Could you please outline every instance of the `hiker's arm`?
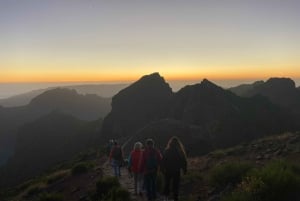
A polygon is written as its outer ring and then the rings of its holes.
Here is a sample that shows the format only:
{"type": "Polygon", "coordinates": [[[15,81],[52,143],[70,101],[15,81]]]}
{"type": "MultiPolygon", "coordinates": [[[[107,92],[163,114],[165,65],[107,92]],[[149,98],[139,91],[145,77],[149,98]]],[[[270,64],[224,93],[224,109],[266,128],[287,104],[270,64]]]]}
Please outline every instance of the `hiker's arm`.
{"type": "Polygon", "coordinates": [[[184,156],[182,160],[182,165],[183,173],[186,174],[187,170],[187,160],[184,156]]]}
{"type": "Polygon", "coordinates": [[[131,156],[132,154],[130,152],[128,159],[128,166],[127,166],[129,170],[131,168],[132,162],[132,157],[131,156]]]}
{"type": "Polygon", "coordinates": [[[109,155],[109,161],[111,162],[114,149],[115,148],[112,148],[109,155]]]}
{"type": "Polygon", "coordinates": [[[162,156],[161,152],[159,150],[155,151],[157,152],[157,157],[159,161],[161,161],[163,157],[162,156]]]}

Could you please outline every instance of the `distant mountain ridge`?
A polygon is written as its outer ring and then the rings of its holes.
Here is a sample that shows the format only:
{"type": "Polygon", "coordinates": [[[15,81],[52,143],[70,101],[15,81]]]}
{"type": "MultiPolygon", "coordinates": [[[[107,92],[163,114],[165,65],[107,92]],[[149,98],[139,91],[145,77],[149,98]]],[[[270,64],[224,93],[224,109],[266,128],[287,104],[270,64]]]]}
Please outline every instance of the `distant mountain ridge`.
{"type": "Polygon", "coordinates": [[[110,110],[110,102],[111,102],[110,98],[103,98],[93,94],[82,95],[77,93],[74,89],[72,90],[64,88],[57,88],[55,89],[49,90],[45,92],[31,100],[30,104],[28,106],[33,109],[37,109],[42,111],[46,111],[57,110],[70,114],[80,119],[87,120],[94,120],[100,118],[102,118],[106,116],[110,110]]]}
{"type": "Polygon", "coordinates": [[[184,144],[191,144],[192,139],[200,139],[208,144],[205,149],[198,147],[199,150],[194,150],[195,153],[201,153],[209,151],[209,149],[234,145],[242,141],[246,141],[269,134],[279,133],[288,130],[292,130],[299,128],[293,116],[280,107],[271,102],[266,98],[262,96],[255,96],[247,98],[240,97],[229,91],[224,89],[205,79],[201,83],[184,87],[174,94],[164,80],[157,72],[143,77],[139,80],[121,91],[117,95],[113,97],[111,112],[105,117],[101,134],[103,139],[125,137],[132,137],[140,140],[155,130],[155,134],[158,144],[165,144],[165,135],[172,136],[172,133],[166,132],[163,123],[165,123],[165,127],[174,130],[176,123],[168,123],[173,120],[177,121],[178,127],[181,123],[189,127],[198,127],[198,133],[192,135],[195,137],[185,138],[184,144]],[[170,121],[163,121],[163,119],[170,119],[170,121]],[[156,93],[152,92],[156,89],[156,93]],[[202,139],[206,136],[205,140],[202,139]]]}
{"type": "Polygon", "coordinates": [[[80,95],[74,90],[67,89],[57,88],[45,92],[33,99],[28,105],[19,107],[12,107],[8,108],[0,107],[0,165],[4,163],[7,158],[12,154],[16,139],[16,134],[19,127],[26,123],[34,121],[41,117],[50,113],[53,111],[59,111],[66,114],[71,115],[81,120],[95,120],[100,118],[104,118],[111,108],[110,104],[111,100],[108,98],[102,98],[96,95],[80,95]]]}
{"type": "Polygon", "coordinates": [[[8,107],[12,107],[23,106],[29,104],[32,99],[41,94],[44,92],[57,88],[75,89],[79,94],[93,94],[97,95],[101,97],[110,98],[116,94],[118,92],[124,88],[128,86],[128,84],[87,84],[85,85],[64,86],[56,87],[52,87],[41,89],[39,89],[13,96],[8,98],[0,99],[0,106],[8,107]]]}
{"type": "Polygon", "coordinates": [[[239,96],[250,97],[256,95],[261,95],[267,97],[270,101],[295,113],[300,114],[300,95],[299,86],[297,89],[295,83],[292,79],[288,78],[271,78],[265,82],[262,81],[247,85],[242,85],[228,89],[239,96]]]}

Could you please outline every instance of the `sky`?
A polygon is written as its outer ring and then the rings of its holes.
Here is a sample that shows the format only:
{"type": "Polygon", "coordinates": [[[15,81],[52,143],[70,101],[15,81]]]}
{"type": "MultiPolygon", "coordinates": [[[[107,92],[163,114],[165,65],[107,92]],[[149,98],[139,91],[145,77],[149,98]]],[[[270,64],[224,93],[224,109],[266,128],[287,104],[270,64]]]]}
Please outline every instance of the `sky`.
{"type": "Polygon", "coordinates": [[[300,0],[294,0],[150,0],[10,0],[0,0],[0,83],[47,82],[114,82],[135,80],[146,74],[158,72],[168,80],[199,80],[205,78],[213,80],[222,80],[265,79],[271,77],[283,77],[300,78],[300,0]]]}

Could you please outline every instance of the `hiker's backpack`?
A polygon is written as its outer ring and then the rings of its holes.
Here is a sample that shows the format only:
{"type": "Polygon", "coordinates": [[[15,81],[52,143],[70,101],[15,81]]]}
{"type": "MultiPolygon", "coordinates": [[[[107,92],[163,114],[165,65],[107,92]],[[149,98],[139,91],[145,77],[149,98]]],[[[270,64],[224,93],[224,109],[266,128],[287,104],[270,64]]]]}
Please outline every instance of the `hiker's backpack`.
{"type": "Polygon", "coordinates": [[[157,154],[155,150],[151,150],[151,152],[150,150],[147,158],[146,159],[146,163],[145,161],[146,167],[146,169],[149,171],[153,171],[157,170],[158,166],[158,161],[157,154]]]}
{"type": "Polygon", "coordinates": [[[121,160],[122,158],[122,152],[120,147],[114,147],[112,153],[112,158],[116,160],[121,160]]]}

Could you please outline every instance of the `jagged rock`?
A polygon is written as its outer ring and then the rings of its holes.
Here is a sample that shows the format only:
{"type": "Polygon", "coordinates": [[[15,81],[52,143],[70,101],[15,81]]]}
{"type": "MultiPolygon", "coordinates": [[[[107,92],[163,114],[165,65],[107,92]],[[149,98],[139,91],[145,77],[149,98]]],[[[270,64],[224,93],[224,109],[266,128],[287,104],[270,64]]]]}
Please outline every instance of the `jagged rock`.
{"type": "Polygon", "coordinates": [[[173,94],[172,90],[169,85],[158,73],[152,73],[154,74],[144,76],[139,80],[128,87],[122,90],[116,95],[112,98],[112,109],[108,116],[104,120],[102,132],[103,138],[107,139],[110,138],[118,138],[123,136],[127,136],[131,135],[141,128],[148,124],[149,122],[163,118],[167,116],[167,111],[168,105],[173,94]]]}

